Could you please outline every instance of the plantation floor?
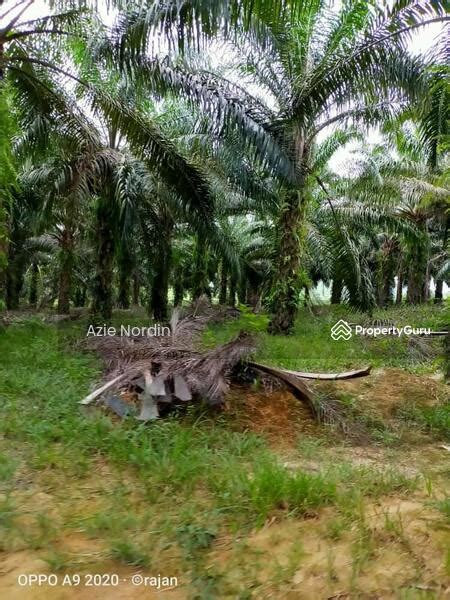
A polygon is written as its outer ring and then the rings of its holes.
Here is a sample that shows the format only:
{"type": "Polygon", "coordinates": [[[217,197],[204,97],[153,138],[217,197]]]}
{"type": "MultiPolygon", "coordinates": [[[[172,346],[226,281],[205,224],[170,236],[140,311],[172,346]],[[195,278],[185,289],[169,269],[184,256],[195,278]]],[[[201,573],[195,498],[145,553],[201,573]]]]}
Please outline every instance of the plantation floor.
{"type": "MultiPolygon", "coordinates": [[[[0,598],[40,600],[167,598],[172,599],[254,599],[379,598],[425,599],[450,597],[450,501],[449,497],[450,465],[447,387],[434,377],[437,366],[428,362],[382,365],[382,354],[370,378],[316,385],[316,393],[336,396],[349,406],[349,432],[314,423],[305,408],[285,390],[269,391],[256,381],[250,391],[236,385],[231,391],[226,411],[219,416],[196,409],[150,426],[119,423],[96,413],[81,414],[78,403],[100,374],[96,359],[66,349],[55,327],[30,320],[10,326],[0,338],[0,598]],[[61,581],[65,574],[118,573],[120,585],[100,588],[84,586],[20,587],[16,580],[21,573],[56,573],[61,581]],[[179,585],[167,590],[132,585],[131,578],[134,573],[177,577],[179,585]]],[[[206,344],[230,335],[243,324],[229,323],[206,334],[206,344]]],[[[247,320],[260,327],[258,318],[243,316],[247,320]]]]}

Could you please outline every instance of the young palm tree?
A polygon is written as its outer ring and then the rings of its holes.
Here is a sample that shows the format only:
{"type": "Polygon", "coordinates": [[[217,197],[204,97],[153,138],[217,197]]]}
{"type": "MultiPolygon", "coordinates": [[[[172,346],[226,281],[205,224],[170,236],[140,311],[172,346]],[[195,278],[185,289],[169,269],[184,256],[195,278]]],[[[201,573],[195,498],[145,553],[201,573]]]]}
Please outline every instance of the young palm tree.
{"type": "Polygon", "coordinates": [[[175,91],[189,97],[194,104],[213,116],[215,129],[238,131],[247,145],[274,177],[284,181],[284,191],[277,224],[277,266],[272,289],[273,313],[269,328],[272,333],[289,333],[293,327],[299,296],[305,235],[304,224],[314,180],[311,175],[313,149],[318,134],[328,126],[350,120],[374,123],[392,113],[396,108],[419,97],[425,87],[425,72],[419,60],[411,58],[405,48],[411,29],[446,18],[441,2],[405,2],[401,0],[381,6],[370,2],[344,2],[330,8],[326,2],[258,1],[195,0],[188,2],[154,2],[148,10],[142,8],[123,16],[116,29],[116,45],[108,48],[109,56],[122,64],[129,75],[160,92],[175,91]],[[176,64],[147,56],[148,35],[157,28],[164,31],[172,47],[200,46],[220,31],[236,48],[235,63],[241,71],[243,84],[235,84],[221,75],[197,67],[189,68],[189,62],[176,64]],[[249,91],[248,82],[257,85],[264,95],[258,98],[249,91]]]}

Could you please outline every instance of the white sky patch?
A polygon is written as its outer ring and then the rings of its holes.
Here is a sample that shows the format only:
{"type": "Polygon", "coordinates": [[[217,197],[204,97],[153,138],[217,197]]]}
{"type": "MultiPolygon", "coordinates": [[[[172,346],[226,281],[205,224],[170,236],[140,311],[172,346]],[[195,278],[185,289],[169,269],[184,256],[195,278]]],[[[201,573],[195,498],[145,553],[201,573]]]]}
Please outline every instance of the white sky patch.
{"type": "MultiPolygon", "coordinates": [[[[434,23],[418,29],[413,32],[409,46],[410,52],[415,55],[426,53],[436,42],[443,30],[445,25],[438,23],[434,23]]],[[[33,0],[32,4],[28,7],[19,21],[39,18],[47,15],[51,12],[45,0],[33,0]]],[[[98,3],[98,12],[103,22],[108,26],[112,25],[117,14],[111,7],[108,9],[105,2],[101,0],[98,3]]],[[[0,18],[0,27],[5,26],[17,12],[26,6],[27,2],[23,2],[3,19],[0,18]]],[[[0,16],[13,7],[18,4],[18,0],[7,0],[0,4],[0,16]]]]}
{"type": "MultiPolygon", "coordinates": [[[[441,23],[434,23],[417,29],[412,32],[410,41],[408,45],[410,53],[414,55],[424,55],[429,52],[443,34],[445,25],[441,23]]],[[[353,153],[358,147],[359,142],[350,142],[342,148],[331,159],[329,165],[334,172],[343,174],[348,171],[349,162],[354,159],[353,153]]],[[[0,0],[0,28],[5,26],[16,14],[29,4],[29,2],[18,2],[18,0],[7,0],[1,4],[0,0]],[[13,9],[5,18],[1,17],[8,9],[13,9]]],[[[19,23],[27,20],[41,18],[51,13],[46,0],[33,0],[31,5],[27,7],[20,19],[19,23]]],[[[98,0],[98,13],[105,25],[109,26],[113,25],[118,11],[107,7],[105,0],[98,0]]],[[[231,57],[224,49],[223,44],[213,45],[210,52],[212,64],[221,65],[225,58],[228,62],[231,57]]],[[[366,144],[377,144],[382,142],[382,137],[377,129],[373,128],[367,133],[366,144]]],[[[256,96],[265,97],[265,92],[259,93],[256,85],[247,85],[248,90],[256,96]]],[[[330,132],[330,130],[323,130],[318,137],[319,141],[323,140],[330,132]]],[[[330,6],[338,8],[340,0],[335,0],[330,6]]]]}

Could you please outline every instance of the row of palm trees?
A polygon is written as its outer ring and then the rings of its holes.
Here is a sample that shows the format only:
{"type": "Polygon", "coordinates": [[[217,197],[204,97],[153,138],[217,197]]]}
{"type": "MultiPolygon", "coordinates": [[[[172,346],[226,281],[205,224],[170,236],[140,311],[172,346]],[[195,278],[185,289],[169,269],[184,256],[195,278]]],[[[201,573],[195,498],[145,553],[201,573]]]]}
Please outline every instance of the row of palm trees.
{"type": "Polygon", "coordinates": [[[291,333],[300,300],[317,281],[332,282],[332,302],[347,301],[365,311],[394,302],[394,280],[397,276],[397,302],[406,284],[409,303],[427,301],[431,276],[436,280],[436,301],[448,276],[448,84],[445,45],[437,45],[431,58],[412,57],[406,47],[411,32],[426,24],[447,19],[441,2],[362,2],[338,3],[260,0],[247,1],[113,2],[117,17],[112,27],[104,27],[90,3],[54,3],[52,15],[29,21],[25,15],[29,3],[18,0],[0,20],[0,72],[0,254],[0,281],[8,308],[17,308],[26,290],[31,305],[56,302],[59,313],[90,302],[93,314],[109,320],[114,304],[124,308],[143,302],[156,320],[168,319],[169,296],[174,305],[206,293],[233,305],[237,300],[268,308],[271,333],[291,333]],[[360,146],[350,171],[339,176],[330,169],[330,159],[352,140],[360,146]],[[375,125],[382,129],[383,148],[364,145],[364,131],[375,125]],[[219,53],[223,60],[218,67],[213,60],[219,53]]]}

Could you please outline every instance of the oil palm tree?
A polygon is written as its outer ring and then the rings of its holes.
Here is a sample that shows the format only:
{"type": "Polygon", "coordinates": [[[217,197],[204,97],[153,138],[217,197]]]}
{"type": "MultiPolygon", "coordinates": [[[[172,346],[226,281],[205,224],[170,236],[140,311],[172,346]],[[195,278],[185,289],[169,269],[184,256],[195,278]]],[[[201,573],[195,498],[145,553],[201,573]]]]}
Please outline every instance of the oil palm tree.
{"type": "MultiPolygon", "coordinates": [[[[19,0],[0,13],[0,21],[7,23],[0,29],[0,102],[2,112],[7,111],[6,88],[12,98],[28,147],[36,154],[36,150],[44,151],[51,139],[55,147],[64,147],[64,168],[65,180],[60,191],[65,200],[64,246],[65,266],[61,271],[59,310],[65,312],[69,309],[70,279],[73,263],[74,229],[76,218],[77,195],[91,193],[110,169],[111,162],[117,164],[117,154],[108,151],[108,141],[104,139],[92,120],[69,93],[70,85],[61,86],[61,79],[65,84],[75,81],[92,102],[95,113],[100,113],[111,131],[121,131],[129,147],[176,192],[192,210],[201,213],[204,222],[209,222],[213,203],[207,180],[203,170],[179,152],[174,144],[164,136],[155,123],[123,98],[119,85],[113,90],[98,79],[98,70],[85,80],[81,78],[75,50],[82,56],[88,32],[92,30],[92,13],[84,20],[84,10],[91,2],[50,2],[51,9],[66,8],[63,13],[28,20],[24,16],[32,2],[19,0]],[[60,41],[71,39],[71,53],[60,41]],[[63,58],[71,66],[62,69],[63,58]]],[[[0,253],[5,255],[7,233],[6,228],[7,216],[4,208],[7,189],[6,182],[0,181],[1,208],[0,213],[0,253]]],[[[11,136],[4,119],[0,133],[7,148],[11,149],[11,136]]],[[[2,177],[11,172],[9,154],[2,152],[2,177]]],[[[112,195],[115,186],[109,186],[112,195]]],[[[103,220],[104,214],[99,214],[99,220],[103,220]]],[[[97,19],[96,26],[101,27],[97,19]]]]}
{"type": "MultiPolygon", "coordinates": [[[[396,219],[397,231],[391,228],[390,232],[382,227],[377,230],[382,236],[374,243],[378,250],[378,267],[380,299],[381,303],[389,296],[394,276],[398,275],[400,289],[407,283],[407,302],[414,304],[424,302],[429,298],[429,281],[432,274],[439,278],[448,277],[445,266],[448,259],[447,247],[448,214],[447,210],[450,194],[445,165],[430,166],[429,155],[417,128],[411,122],[390,130],[384,144],[363,152],[357,168],[359,175],[342,183],[339,190],[352,202],[366,211],[380,211],[396,219]]],[[[400,290],[397,299],[401,300],[400,290]]]]}
{"type": "Polygon", "coordinates": [[[130,76],[160,93],[177,92],[189,98],[195,106],[212,116],[214,129],[238,131],[248,148],[274,176],[284,182],[284,191],[277,221],[277,249],[278,261],[272,290],[273,313],[269,328],[272,333],[289,333],[293,327],[300,290],[305,231],[304,224],[314,179],[311,175],[311,157],[318,134],[329,126],[347,121],[377,122],[411,101],[418,99],[426,87],[426,74],[420,60],[411,57],[405,48],[410,32],[424,24],[446,19],[443,5],[439,2],[411,2],[397,1],[393,3],[345,2],[331,7],[322,1],[306,2],[281,1],[192,0],[183,2],[155,2],[123,15],[117,25],[113,44],[103,46],[104,55],[120,63],[130,76]],[[229,41],[228,52],[234,52],[234,67],[240,70],[242,81],[238,84],[218,73],[213,73],[185,60],[160,59],[147,54],[149,35],[156,30],[164,32],[171,48],[183,52],[187,48],[200,47],[216,36],[229,41]],[[259,97],[252,93],[248,83],[256,84],[263,94],[259,97]]]}

